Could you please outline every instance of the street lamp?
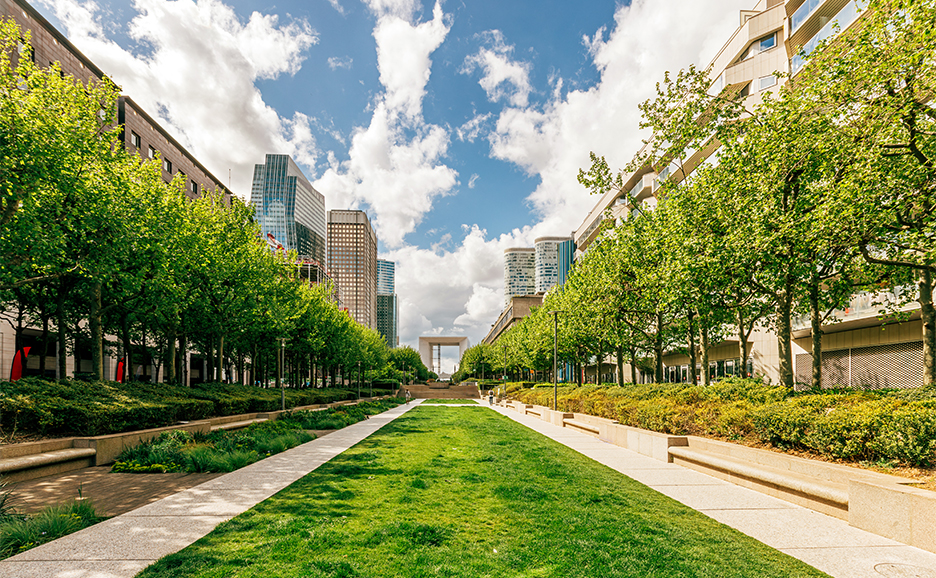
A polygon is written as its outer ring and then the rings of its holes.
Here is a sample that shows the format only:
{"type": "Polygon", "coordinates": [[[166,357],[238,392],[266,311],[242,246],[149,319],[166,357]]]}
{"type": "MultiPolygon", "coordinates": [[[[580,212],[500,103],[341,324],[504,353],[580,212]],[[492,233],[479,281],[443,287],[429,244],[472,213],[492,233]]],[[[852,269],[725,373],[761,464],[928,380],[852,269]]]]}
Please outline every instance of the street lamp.
{"type": "Polygon", "coordinates": [[[281,410],[285,411],[285,394],[283,378],[283,368],[285,361],[285,344],[286,338],[280,338],[280,342],[281,346],[279,350],[278,369],[277,367],[279,385],[281,390],[281,410]]]}
{"type": "Polygon", "coordinates": [[[550,312],[554,317],[554,356],[553,360],[554,394],[553,410],[557,411],[557,393],[558,389],[557,366],[558,340],[557,338],[558,332],[558,314],[563,311],[555,310],[550,312]]]}
{"type": "Polygon", "coordinates": [[[506,394],[507,369],[507,345],[506,340],[503,342],[504,360],[504,368],[503,379],[504,389],[502,395],[506,394]]]}
{"type": "Polygon", "coordinates": [[[357,362],[359,370],[358,389],[358,399],[360,399],[361,395],[361,391],[362,367],[362,363],[360,360],[357,362]]]}

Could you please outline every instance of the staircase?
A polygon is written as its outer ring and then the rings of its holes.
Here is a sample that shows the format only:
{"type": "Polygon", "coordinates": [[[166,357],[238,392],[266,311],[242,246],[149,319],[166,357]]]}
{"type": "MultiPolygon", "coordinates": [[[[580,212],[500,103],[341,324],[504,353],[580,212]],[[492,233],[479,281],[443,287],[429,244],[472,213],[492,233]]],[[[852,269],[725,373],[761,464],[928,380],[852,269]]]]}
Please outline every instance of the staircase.
{"type": "Polygon", "coordinates": [[[409,390],[413,399],[478,399],[480,396],[479,391],[476,385],[453,385],[440,389],[438,383],[431,386],[427,385],[412,385],[404,386],[403,390],[409,390]]]}

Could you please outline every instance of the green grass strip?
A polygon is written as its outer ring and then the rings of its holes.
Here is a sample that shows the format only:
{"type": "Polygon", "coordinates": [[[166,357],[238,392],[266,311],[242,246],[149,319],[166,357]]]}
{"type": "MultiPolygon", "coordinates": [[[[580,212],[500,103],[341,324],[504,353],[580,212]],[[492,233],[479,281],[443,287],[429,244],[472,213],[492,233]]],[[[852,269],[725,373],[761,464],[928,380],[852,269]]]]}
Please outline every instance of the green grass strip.
{"type": "Polygon", "coordinates": [[[494,412],[456,410],[442,407],[416,408],[272,498],[226,523],[193,545],[150,566],[139,577],[336,578],[371,577],[554,577],[559,578],[656,577],[810,577],[826,575],[711,519],[494,412]]]}

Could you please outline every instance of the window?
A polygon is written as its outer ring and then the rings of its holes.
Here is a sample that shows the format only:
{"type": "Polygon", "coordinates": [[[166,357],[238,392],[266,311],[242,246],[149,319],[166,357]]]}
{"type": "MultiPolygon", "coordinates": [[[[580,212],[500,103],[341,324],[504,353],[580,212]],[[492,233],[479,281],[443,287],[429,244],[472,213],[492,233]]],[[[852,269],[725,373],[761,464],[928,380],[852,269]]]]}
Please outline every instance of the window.
{"type": "Polygon", "coordinates": [[[762,91],[773,86],[777,83],[775,75],[768,75],[759,79],[759,91],[762,91]]]}
{"type": "Polygon", "coordinates": [[[190,184],[190,191],[193,195],[197,195],[199,191],[199,185],[195,181],[191,181],[190,184]]]}
{"type": "Polygon", "coordinates": [[[163,170],[171,175],[172,171],[172,164],[170,160],[166,158],[163,158],[163,170]]]}
{"type": "Polygon", "coordinates": [[[131,145],[137,149],[141,149],[141,139],[139,135],[134,132],[131,131],[131,145]]]}
{"type": "Polygon", "coordinates": [[[760,53],[776,47],[776,33],[772,34],[768,35],[754,41],[740,57],[737,62],[740,62],[748,59],[760,53]]]}
{"type": "Polygon", "coordinates": [[[148,149],[148,158],[151,159],[155,159],[156,154],[156,150],[151,146],[149,146],[148,149]]]}

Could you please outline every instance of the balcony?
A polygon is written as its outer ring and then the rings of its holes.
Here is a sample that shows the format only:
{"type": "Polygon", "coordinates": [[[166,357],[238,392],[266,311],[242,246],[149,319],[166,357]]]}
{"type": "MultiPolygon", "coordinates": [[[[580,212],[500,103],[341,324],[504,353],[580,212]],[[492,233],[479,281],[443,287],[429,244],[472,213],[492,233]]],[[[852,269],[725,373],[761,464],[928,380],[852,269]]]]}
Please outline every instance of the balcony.
{"type": "MultiPolygon", "coordinates": [[[[796,28],[792,26],[793,21],[791,16],[791,31],[787,44],[788,53],[795,62],[791,63],[791,69],[794,74],[802,66],[802,59],[798,57],[800,47],[808,55],[821,41],[835,34],[837,28],[843,30],[856,20],[858,15],[866,2],[862,0],[821,0],[805,17],[796,28]]],[[[802,5],[799,10],[803,10],[813,5],[816,0],[811,0],[802,5]]]]}
{"type": "MultiPolygon", "coordinates": [[[[913,300],[916,296],[916,288],[912,286],[895,287],[892,291],[884,292],[862,292],[854,296],[845,309],[834,311],[831,319],[823,324],[823,331],[828,333],[876,325],[880,323],[880,318],[889,316],[898,311],[905,312],[912,312],[919,309],[919,303],[913,300]],[[903,306],[897,307],[902,302],[903,306]]],[[[809,335],[811,328],[810,316],[806,315],[794,318],[792,322],[792,330],[796,339],[809,335]]]]}

